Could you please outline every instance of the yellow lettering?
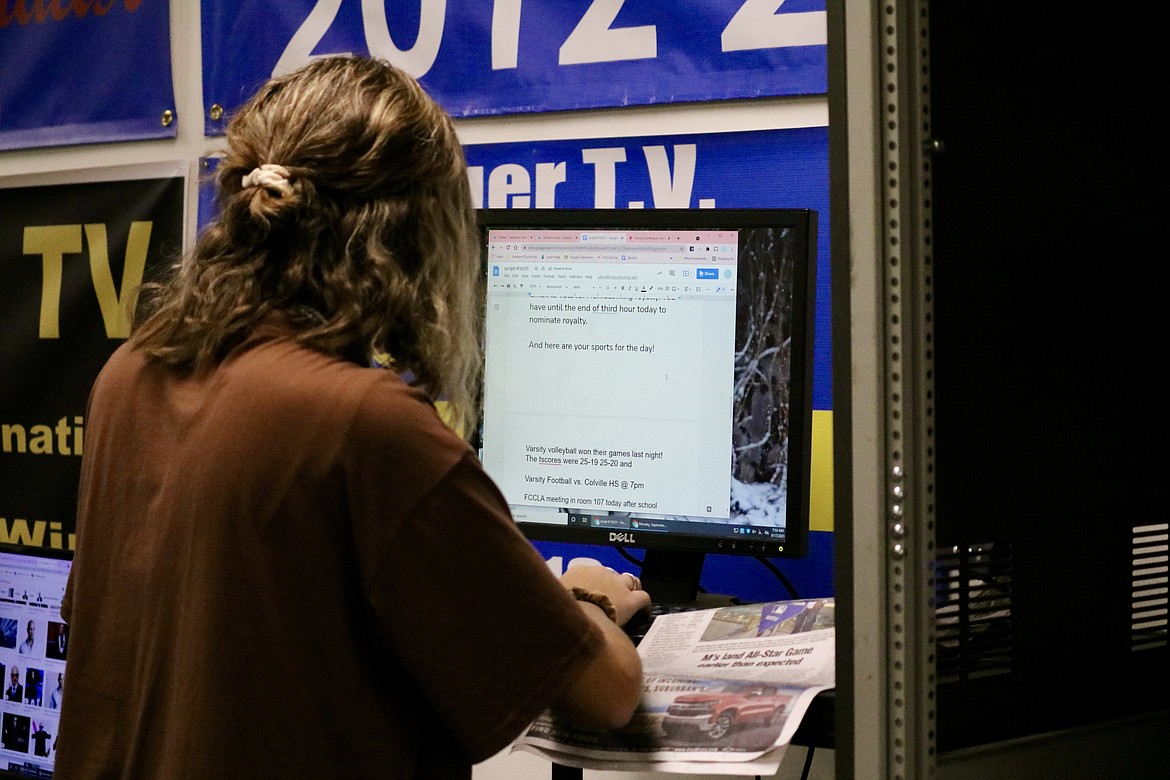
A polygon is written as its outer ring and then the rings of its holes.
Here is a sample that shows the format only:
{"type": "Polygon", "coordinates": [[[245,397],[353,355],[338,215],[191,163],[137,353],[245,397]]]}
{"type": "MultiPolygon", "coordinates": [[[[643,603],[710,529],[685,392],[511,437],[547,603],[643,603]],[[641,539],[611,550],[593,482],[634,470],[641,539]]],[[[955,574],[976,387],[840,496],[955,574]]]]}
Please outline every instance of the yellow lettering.
{"type": "Polygon", "coordinates": [[[27,255],[40,255],[42,260],[42,289],[39,330],[39,337],[43,339],[59,339],[59,313],[63,268],[63,255],[82,252],[81,225],[56,225],[52,226],[25,226],[23,240],[23,253],[27,255]]]}
{"type": "Polygon", "coordinates": [[[10,525],[5,518],[0,518],[0,543],[11,545],[36,546],[43,546],[45,526],[43,521],[33,522],[31,532],[27,520],[20,518],[14,518],[10,525]]]}
{"type": "Polygon", "coordinates": [[[63,417],[58,420],[54,430],[56,435],[57,449],[58,454],[63,455],[67,455],[71,454],[68,440],[71,430],[68,424],[67,418],[63,417]]]}
{"type": "Polygon", "coordinates": [[[49,426],[43,425],[33,425],[29,430],[31,437],[29,444],[29,451],[34,454],[52,454],[53,450],[52,445],[52,430],[49,426]]]}
{"type": "Polygon", "coordinates": [[[2,435],[2,451],[8,453],[16,452],[23,453],[26,451],[26,431],[23,425],[15,424],[3,424],[0,428],[0,435],[2,435]]]}
{"type": "MultiPolygon", "coordinates": [[[[91,277],[108,338],[125,338],[129,336],[131,316],[135,292],[142,280],[148,252],[152,222],[131,222],[123,265],[121,285],[115,285],[109,257],[106,225],[98,223],[84,225],[88,246],[91,277]]],[[[60,338],[60,307],[64,255],[82,253],[82,225],[57,225],[53,226],[27,226],[24,231],[23,254],[42,256],[42,288],[39,335],[43,340],[60,338]]]]}
{"type": "Polygon", "coordinates": [[[30,547],[46,547],[59,550],[64,549],[75,550],[76,537],[74,533],[65,533],[62,524],[57,521],[47,523],[41,519],[30,523],[24,518],[14,518],[10,523],[6,518],[0,517],[0,544],[30,547]],[[45,542],[46,527],[49,531],[49,538],[47,546],[45,542]]]}
{"type": "Polygon", "coordinates": [[[49,546],[57,549],[61,549],[63,542],[63,537],[61,531],[62,527],[60,522],[55,521],[50,523],[50,542],[49,546]]]}
{"type": "Polygon", "coordinates": [[[105,224],[85,224],[85,230],[89,251],[91,276],[102,314],[107,336],[111,338],[125,338],[129,336],[133,296],[134,292],[141,282],[146,261],[152,222],[131,222],[120,287],[121,295],[115,287],[108,255],[107,231],[105,224]]]}
{"type": "Polygon", "coordinates": [[[7,453],[45,455],[58,455],[80,457],[83,451],[84,435],[84,416],[73,416],[71,425],[67,417],[60,418],[52,427],[43,424],[27,426],[17,423],[0,423],[0,451],[7,453]]]}

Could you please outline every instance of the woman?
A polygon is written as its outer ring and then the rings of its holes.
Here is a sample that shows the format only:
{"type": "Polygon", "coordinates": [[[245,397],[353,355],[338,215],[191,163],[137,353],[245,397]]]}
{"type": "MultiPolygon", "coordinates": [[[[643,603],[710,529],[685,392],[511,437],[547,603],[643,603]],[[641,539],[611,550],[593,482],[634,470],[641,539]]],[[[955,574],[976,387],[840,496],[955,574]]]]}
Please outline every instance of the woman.
{"type": "Polygon", "coordinates": [[[230,122],[218,178],[221,213],[167,283],[146,290],[133,334],[104,367],[91,392],[79,501],[76,554],[62,609],[70,633],[70,690],[64,694],[55,776],[149,778],[262,777],[469,778],[471,764],[502,750],[546,706],[584,724],[617,728],[631,717],[642,687],[640,659],[619,625],[650,601],[634,578],[594,566],[571,568],[559,581],[516,529],[503,499],[459,434],[473,429],[480,377],[481,274],[465,162],[450,119],[413,79],[387,64],[359,57],[326,58],[264,85],[230,122]],[[392,355],[395,371],[368,367],[377,353],[392,355]],[[434,411],[439,397],[450,403],[450,428],[434,411]]]}

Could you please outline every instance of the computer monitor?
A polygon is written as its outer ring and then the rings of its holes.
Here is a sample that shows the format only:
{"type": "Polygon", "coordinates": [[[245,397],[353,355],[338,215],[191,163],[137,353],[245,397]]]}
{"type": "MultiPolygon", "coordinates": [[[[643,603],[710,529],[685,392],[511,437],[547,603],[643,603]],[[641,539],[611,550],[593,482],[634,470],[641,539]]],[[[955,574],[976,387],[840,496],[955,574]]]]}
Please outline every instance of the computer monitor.
{"type": "Polygon", "coordinates": [[[15,552],[0,547],[0,667],[4,690],[0,697],[0,777],[52,777],[55,757],[57,730],[65,672],[68,629],[60,615],[60,608],[71,563],[70,558],[15,552]]]}
{"type": "Polygon", "coordinates": [[[483,209],[479,212],[486,277],[485,386],[478,445],[485,469],[500,487],[522,532],[533,539],[642,549],[641,580],[656,602],[694,602],[705,553],[799,558],[807,554],[811,420],[811,352],[817,213],[796,208],[715,210],[483,209]]]}

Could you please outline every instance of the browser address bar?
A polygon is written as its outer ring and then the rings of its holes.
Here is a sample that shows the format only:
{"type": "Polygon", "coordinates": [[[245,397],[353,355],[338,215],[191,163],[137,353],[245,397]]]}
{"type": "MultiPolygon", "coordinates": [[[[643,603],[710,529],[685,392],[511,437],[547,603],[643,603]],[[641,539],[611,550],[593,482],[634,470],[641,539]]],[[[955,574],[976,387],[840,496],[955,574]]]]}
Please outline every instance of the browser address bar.
{"type": "MultiPolygon", "coordinates": [[[[614,243],[610,245],[590,243],[588,251],[610,250],[628,253],[651,254],[659,254],[688,252],[690,245],[649,245],[645,246],[620,243],[614,243]]],[[[570,244],[522,244],[517,247],[520,251],[582,251],[582,246],[579,242],[570,244]]]]}

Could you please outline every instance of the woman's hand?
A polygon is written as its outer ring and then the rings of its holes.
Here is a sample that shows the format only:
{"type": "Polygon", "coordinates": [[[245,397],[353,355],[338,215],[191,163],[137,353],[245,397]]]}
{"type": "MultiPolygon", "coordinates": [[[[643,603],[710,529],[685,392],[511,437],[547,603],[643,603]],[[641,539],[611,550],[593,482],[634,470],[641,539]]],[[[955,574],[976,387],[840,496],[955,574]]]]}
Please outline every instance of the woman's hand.
{"type": "Polygon", "coordinates": [[[642,589],[640,579],[631,573],[619,573],[607,567],[589,564],[578,564],[569,567],[559,580],[567,588],[579,588],[608,596],[616,611],[618,624],[623,625],[636,613],[649,607],[651,600],[650,595],[642,589]]]}

